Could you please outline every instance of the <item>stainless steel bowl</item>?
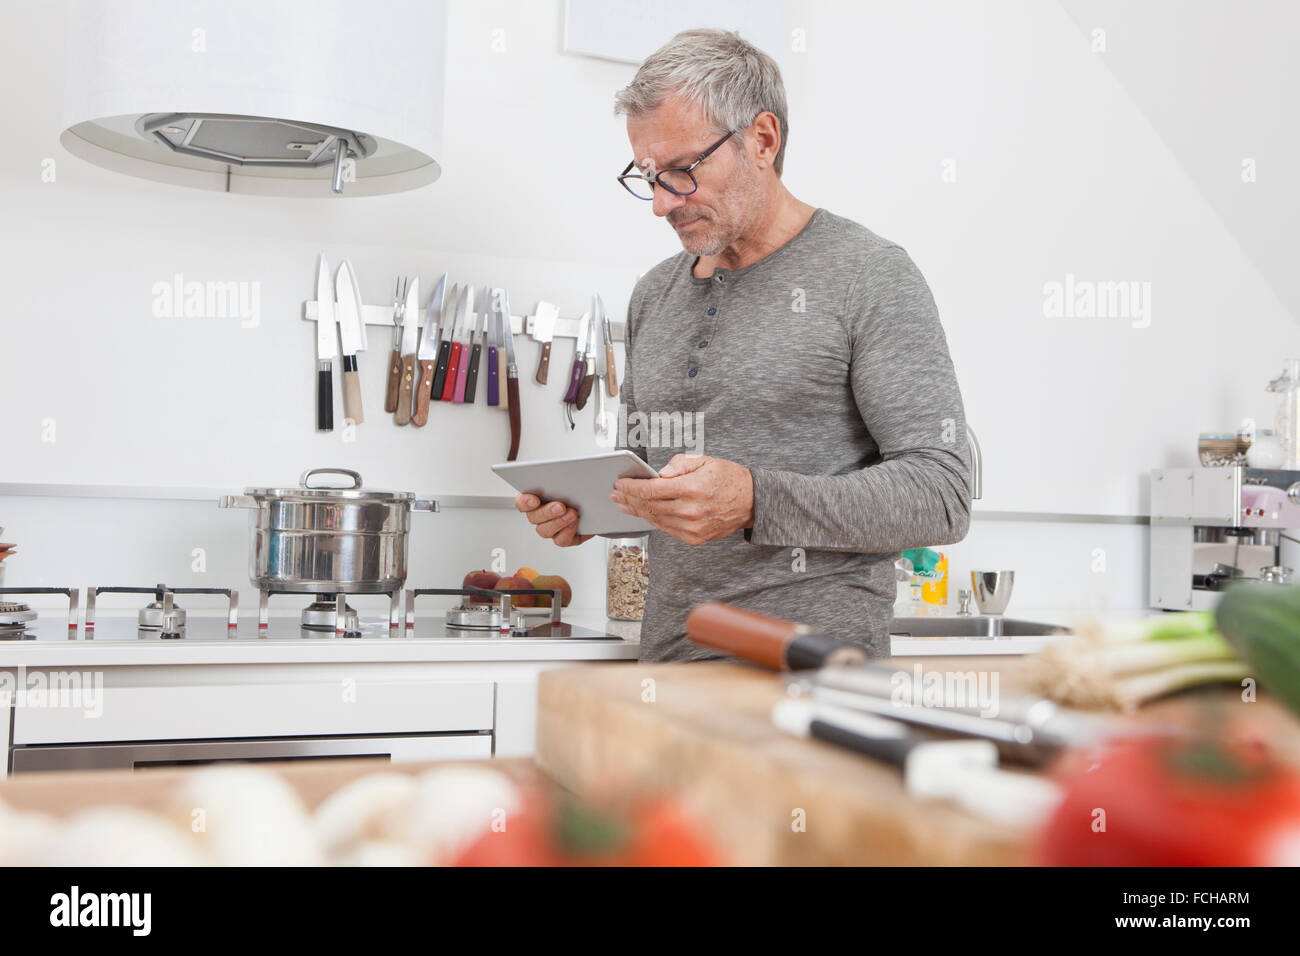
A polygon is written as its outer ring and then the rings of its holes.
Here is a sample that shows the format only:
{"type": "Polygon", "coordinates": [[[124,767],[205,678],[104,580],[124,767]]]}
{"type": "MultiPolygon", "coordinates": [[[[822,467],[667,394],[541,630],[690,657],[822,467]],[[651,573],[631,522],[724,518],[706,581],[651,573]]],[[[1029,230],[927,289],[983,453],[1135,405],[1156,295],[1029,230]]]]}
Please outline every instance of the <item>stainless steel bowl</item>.
{"type": "Polygon", "coordinates": [[[308,593],[387,593],[400,588],[405,583],[411,510],[438,511],[436,500],[416,498],[413,493],[363,490],[361,474],[349,469],[315,468],[304,473],[297,488],[249,488],[241,495],[223,496],[218,504],[223,508],[251,508],[250,580],[261,590],[308,593]],[[317,475],[341,475],[352,479],[351,488],[312,486],[312,479],[317,475]]]}

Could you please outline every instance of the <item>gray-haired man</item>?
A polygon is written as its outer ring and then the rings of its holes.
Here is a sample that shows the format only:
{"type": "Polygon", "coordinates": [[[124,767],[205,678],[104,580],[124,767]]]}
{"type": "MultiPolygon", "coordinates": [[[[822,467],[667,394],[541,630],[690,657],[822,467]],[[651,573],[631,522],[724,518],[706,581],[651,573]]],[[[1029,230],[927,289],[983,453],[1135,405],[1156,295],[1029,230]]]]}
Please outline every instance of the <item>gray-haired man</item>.
{"type": "MultiPolygon", "coordinates": [[[[970,477],[963,406],[944,335],[928,286],[904,250],[861,226],[795,199],[780,180],[788,131],[784,88],[775,62],[734,33],[694,29],[680,34],[644,62],[630,85],[616,96],[635,157],[619,180],[675,229],[685,250],[645,273],[632,292],[627,316],[627,366],[620,396],[630,417],[684,419],[703,427],[707,455],[687,455],[679,445],[627,440],[660,473],[659,479],[620,480],[612,496],[623,510],[652,522],[650,586],[641,633],[642,660],[690,660],[716,657],[686,640],[683,620],[693,606],[712,599],[803,622],[889,656],[888,626],[896,593],[893,563],[902,549],[960,541],[970,519],[970,477]]],[[[563,547],[582,543],[573,510],[523,494],[515,502],[541,534],[563,547]]],[[[657,435],[681,436],[682,429],[659,429],[657,435]]]]}

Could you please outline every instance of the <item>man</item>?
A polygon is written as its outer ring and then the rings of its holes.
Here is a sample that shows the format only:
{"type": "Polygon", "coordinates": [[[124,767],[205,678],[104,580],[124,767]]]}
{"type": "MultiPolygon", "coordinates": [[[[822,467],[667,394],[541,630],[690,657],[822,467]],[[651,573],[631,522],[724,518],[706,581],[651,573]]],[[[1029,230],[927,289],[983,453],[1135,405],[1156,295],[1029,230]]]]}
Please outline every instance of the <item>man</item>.
{"type": "MultiPolygon", "coordinates": [[[[694,29],[680,34],[643,63],[630,85],[616,96],[616,114],[625,115],[634,160],[619,180],[674,228],[685,250],[645,273],[632,291],[627,322],[627,366],[620,396],[631,421],[685,421],[704,437],[704,455],[683,455],[683,429],[630,429],[627,443],[660,472],[657,479],[620,479],[611,497],[625,511],[650,521],[650,582],[641,634],[642,660],[699,660],[717,656],[685,638],[684,617],[697,604],[714,599],[800,622],[866,647],[873,656],[889,656],[888,628],[896,593],[894,563],[901,549],[958,542],[966,535],[970,516],[969,463],[963,407],[942,328],[926,282],[904,250],[863,227],[796,199],[780,181],[788,129],[784,86],[775,62],[734,33],[694,29]]],[[[520,494],[516,503],[543,536],[564,547],[583,543],[572,508],[520,494]]]]}

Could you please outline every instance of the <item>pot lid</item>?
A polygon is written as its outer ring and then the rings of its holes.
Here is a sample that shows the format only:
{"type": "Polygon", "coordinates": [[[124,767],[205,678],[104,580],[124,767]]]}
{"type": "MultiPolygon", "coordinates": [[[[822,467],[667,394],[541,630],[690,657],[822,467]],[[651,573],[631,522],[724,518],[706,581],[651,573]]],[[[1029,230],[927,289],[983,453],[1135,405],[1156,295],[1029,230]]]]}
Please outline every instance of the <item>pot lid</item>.
{"type": "Polygon", "coordinates": [[[396,502],[412,501],[415,497],[414,493],[363,489],[361,473],[345,468],[324,467],[310,469],[301,476],[299,487],[263,488],[247,488],[244,493],[253,497],[282,499],[339,499],[396,502]],[[325,475],[344,476],[351,481],[351,485],[326,485],[313,480],[318,476],[325,475]]]}

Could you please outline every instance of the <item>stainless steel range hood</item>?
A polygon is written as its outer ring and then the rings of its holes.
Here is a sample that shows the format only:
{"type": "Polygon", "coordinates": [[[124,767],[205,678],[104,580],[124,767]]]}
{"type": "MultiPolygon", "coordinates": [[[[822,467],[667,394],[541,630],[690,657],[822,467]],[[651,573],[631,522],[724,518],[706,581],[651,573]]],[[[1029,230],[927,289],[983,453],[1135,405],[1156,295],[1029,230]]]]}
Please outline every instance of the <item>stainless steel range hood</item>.
{"type": "Polygon", "coordinates": [[[363,7],[337,0],[234,0],[176,3],[165,0],[98,0],[71,22],[71,74],[65,95],[65,129],[60,141],[73,153],[97,165],[147,179],[223,191],[292,196],[371,195],[416,188],[438,178],[444,84],[446,13],[442,0],[380,0],[363,7]]]}

